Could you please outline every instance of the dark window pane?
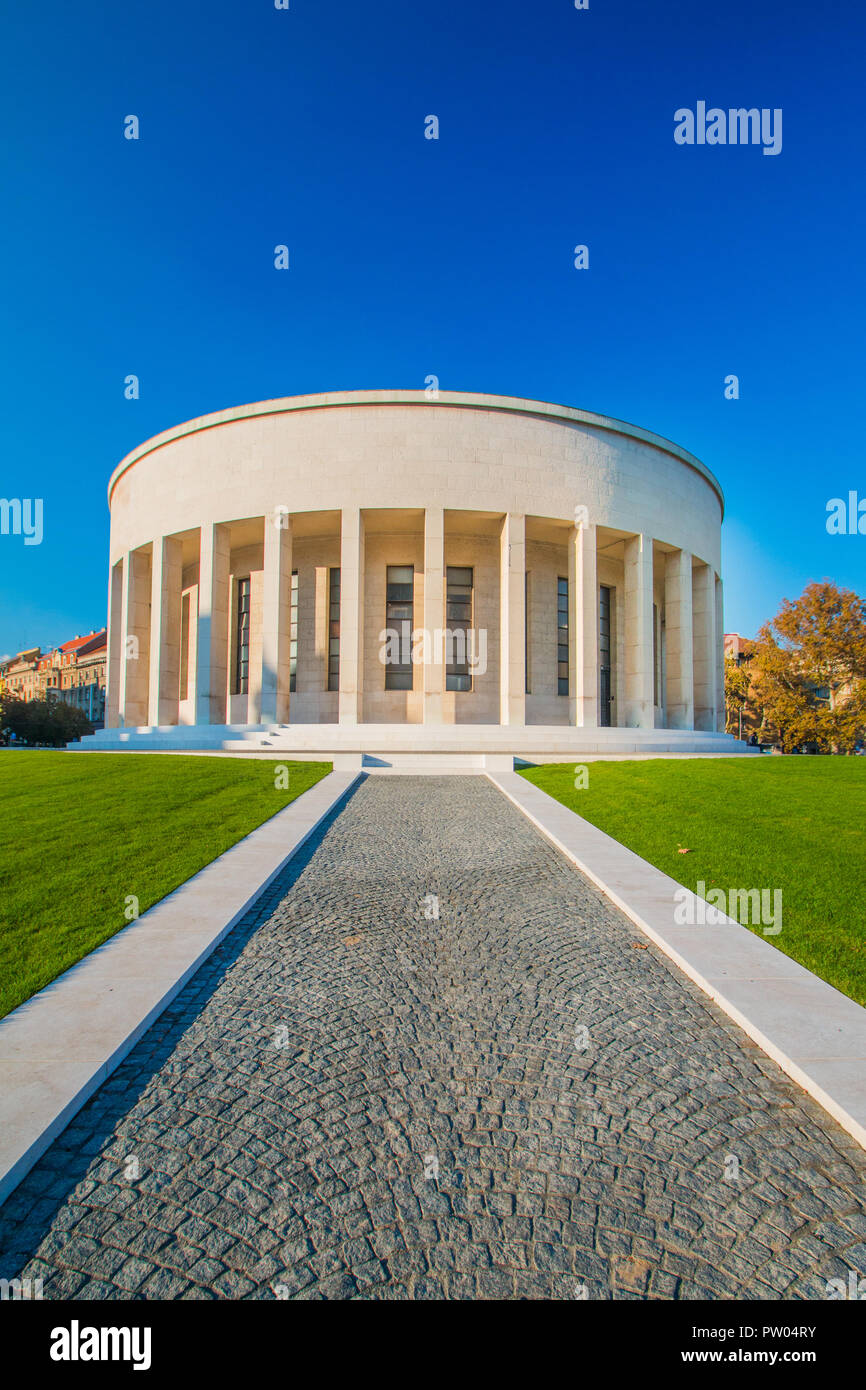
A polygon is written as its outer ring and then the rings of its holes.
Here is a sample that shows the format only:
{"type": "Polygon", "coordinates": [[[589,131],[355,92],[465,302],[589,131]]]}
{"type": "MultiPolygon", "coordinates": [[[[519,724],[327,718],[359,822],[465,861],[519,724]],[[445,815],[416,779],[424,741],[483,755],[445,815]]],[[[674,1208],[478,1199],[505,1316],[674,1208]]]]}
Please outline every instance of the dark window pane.
{"type": "Polygon", "coordinates": [[[567,695],[569,691],[569,671],[568,667],[569,645],[568,577],[559,576],[557,583],[557,689],[559,695],[567,695]]]}
{"type": "Polygon", "coordinates": [[[469,567],[448,566],[446,570],[446,624],[450,635],[446,642],[446,691],[472,692],[472,677],[468,666],[469,646],[468,634],[471,627],[474,571],[469,567]]]}
{"type": "Polygon", "coordinates": [[[234,689],[237,694],[248,694],[250,623],[250,579],[247,577],[237,580],[236,658],[235,679],[234,689]]]}
{"type": "Polygon", "coordinates": [[[392,667],[386,668],[385,686],[386,690],[410,691],[412,688],[412,673],[392,667]]]}
{"type": "Polygon", "coordinates": [[[340,568],[334,567],[329,570],[328,621],[329,648],[327,688],[330,692],[339,690],[339,651],[340,629],[340,568]]]}
{"type": "Polygon", "coordinates": [[[393,657],[402,658],[411,648],[411,636],[414,618],[414,566],[387,566],[386,571],[386,630],[397,633],[400,640],[396,654],[392,650],[393,642],[386,651],[385,690],[411,690],[413,686],[412,664],[393,657]]]}

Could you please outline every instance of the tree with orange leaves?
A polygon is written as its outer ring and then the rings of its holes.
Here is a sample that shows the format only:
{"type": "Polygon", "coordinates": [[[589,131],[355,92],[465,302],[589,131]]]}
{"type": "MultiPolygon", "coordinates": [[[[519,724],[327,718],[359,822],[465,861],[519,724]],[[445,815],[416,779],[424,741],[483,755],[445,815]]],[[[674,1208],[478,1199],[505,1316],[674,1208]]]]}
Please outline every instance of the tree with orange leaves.
{"type": "Polygon", "coordinates": [[[784,752],[805,742],[815,742],[821,751],[851,752],[866,730],[866,602],[855,593],[826,580],[809,584],[797,601],[784,600],[777,616],[761,628],[751,666],[753,697],[761,712],[762,727],[776,730],[784,752]]]}

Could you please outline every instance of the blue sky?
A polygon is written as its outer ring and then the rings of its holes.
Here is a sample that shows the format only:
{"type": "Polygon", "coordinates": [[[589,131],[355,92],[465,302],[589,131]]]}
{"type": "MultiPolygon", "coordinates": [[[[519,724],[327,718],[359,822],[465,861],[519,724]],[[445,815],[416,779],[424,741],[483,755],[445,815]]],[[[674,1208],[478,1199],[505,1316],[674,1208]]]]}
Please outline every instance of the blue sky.
{"type": "Polygon", "coordinates": [[[864,460],[864,14],[856,7],[734,0],[724,6],[597,0],[578,12],[570,0],[441,0],[433,6],[398,0],[295,0],[282,12],[269,0],[130,0],[122,5],[46,3],[4,6],[2,77],[2,450],[1,496],[44,499],[43,544],[0,535],[0,653],[55,643],[104,623],[108,532],[106,481],[116,462],[139,441],[184,419],[246,401],[332,389],[418,386],[435,373],[443,388],[530,396],[611,414],[664,434],[702,458],[721,480],[727,497],[724,549],[727,628],[749,633],[816,577],[866,590],[866,537],[826,534],[826,501],[866,487],[864,460]],[[675,145],[674,111],[697,104],[783,109],[783,152],[765,157],[759,147],[675,145]],[[291,270],[273,270],[273,247],[290,246],[291,270]],[[590,270],[574,270],[572,247],[590,246],[590,270]],[[126,374],[140,376],[141,399],[124,400],[126,374]],[[123,139],[123,118],[140,118],[140,141],[123,139]],[[440,117],[440,140],[424,140],[426,115],[440,117]],[[740,400],[724,399],[724,378],[739,375],[740,400]]]}

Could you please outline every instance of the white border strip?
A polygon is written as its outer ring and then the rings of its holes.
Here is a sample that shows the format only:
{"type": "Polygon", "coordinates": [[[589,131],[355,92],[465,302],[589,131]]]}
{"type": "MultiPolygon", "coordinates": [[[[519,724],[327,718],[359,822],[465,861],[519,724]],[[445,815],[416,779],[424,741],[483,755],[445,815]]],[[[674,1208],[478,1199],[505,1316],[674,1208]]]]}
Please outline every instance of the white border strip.
{"type": "Polygon", "coordinates": [[[804,1090],[826,1110],[859,1144],[866,1148],[866,1010],[730,917],[717,926],[681,926],[674,921],[675,893],[683,894],[682,886],[516,773],[488,773],[489,780],[589,879],[804,1090]]]}
{"type": "Polygon", "coordinates": [[[4,1201],[55,1139],[315,831],[361,777],[361,772],[332,772],[17,1009],[0,1021],[0,1202],[4,1201]]]}

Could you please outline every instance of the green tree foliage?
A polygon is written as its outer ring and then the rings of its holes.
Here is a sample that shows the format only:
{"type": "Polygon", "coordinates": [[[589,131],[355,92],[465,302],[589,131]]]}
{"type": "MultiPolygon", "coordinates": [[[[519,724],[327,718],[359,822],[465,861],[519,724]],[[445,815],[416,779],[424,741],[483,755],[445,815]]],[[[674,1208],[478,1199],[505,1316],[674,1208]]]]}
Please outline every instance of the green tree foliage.
{"type": "Polygon", "coordinates": [[[822,752],[850,752],[866,733],[866,602],[851,590],[841,589],[827,580],[809,584],[797,601],[784,600],[777,616],[761,628],[750,668],[751,683],[750,700],[760,714],[762,727],[775,733],[785,753],[804,743],[815,743],[822,752]]]}
{"type": "Polygon", "coordinates": [[[751,678],[748,662],[739,666],[733,656],[729,655],[725,657],[725,692],[726,732],[738,737],[742,728],[744,735],[754,723],[754,718],[750,716],[751,711],[749,701],[751,678]]]}

